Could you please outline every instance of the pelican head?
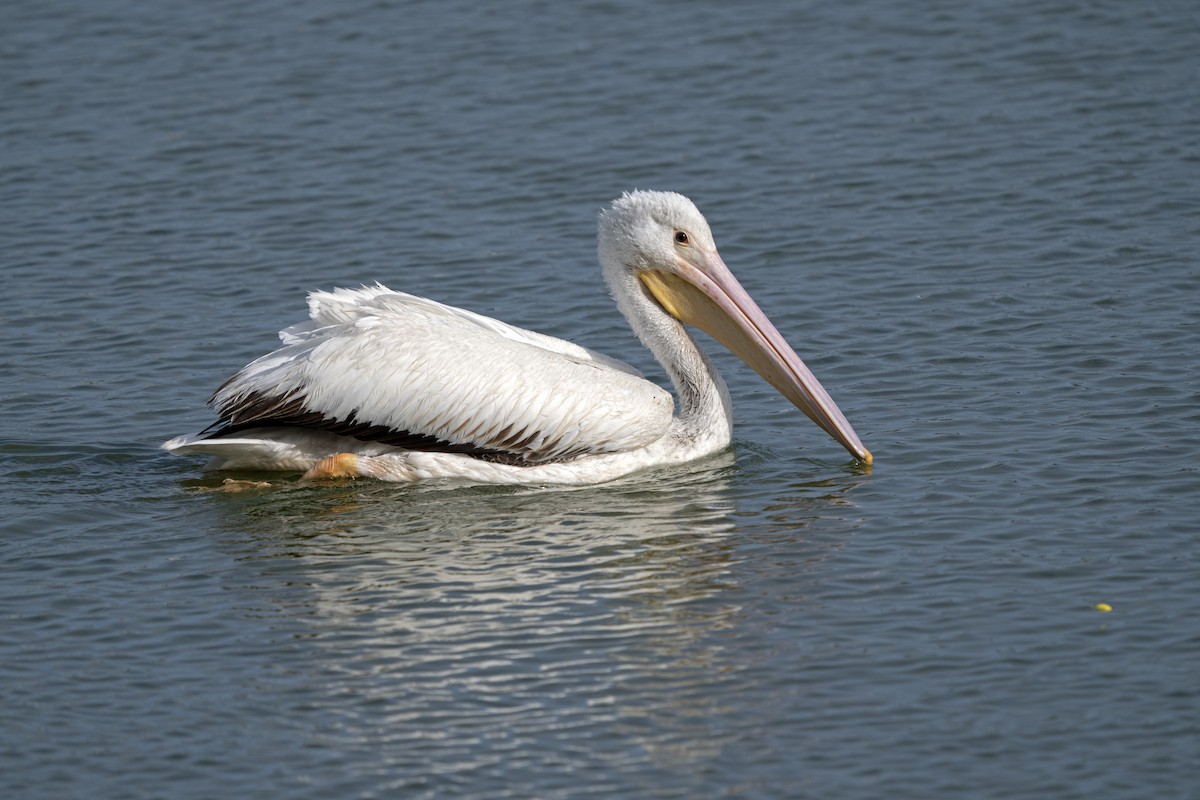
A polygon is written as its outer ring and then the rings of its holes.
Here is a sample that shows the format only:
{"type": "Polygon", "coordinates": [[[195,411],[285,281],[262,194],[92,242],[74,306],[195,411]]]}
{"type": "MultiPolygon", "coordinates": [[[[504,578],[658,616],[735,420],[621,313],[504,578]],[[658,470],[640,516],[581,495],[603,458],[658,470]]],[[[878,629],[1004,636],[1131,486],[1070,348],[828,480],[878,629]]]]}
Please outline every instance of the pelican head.
{"type": "Polygon", "coordinates": [[[612,286],[619,272],[632,272],[650,298],[672,318],[706,332],[740,358],[860,461],[870,465],[873,459],[831,397],[726,266],[718,252],[706,220],[688,198],[673,192],[637,191],[626,193],[600,214],[598,255],[612,286]]]}

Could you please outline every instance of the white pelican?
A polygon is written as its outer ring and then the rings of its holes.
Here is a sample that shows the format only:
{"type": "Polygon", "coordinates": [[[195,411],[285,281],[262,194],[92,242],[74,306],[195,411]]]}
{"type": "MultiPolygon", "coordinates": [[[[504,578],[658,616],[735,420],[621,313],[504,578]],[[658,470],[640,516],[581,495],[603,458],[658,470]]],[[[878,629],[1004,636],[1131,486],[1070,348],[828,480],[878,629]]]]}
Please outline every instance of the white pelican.
{"type": "Polygon", "coordinates": [[[633,368],[580,346],[379,285],[309,294],[310,321],[280,331],[282,346],[243,368],[217,390],[210,401],[220,419],[202,433],[174,438],[162,445],[169,452],[209,454],[214,468],[305,470],[308,478],[366,476],[393,482],[453,478],[483,483],[593,483],[607,481],[642,468],[697,459],[725,448],[731,441],[731,402],[724,382],[683,325],[693,325],[719,340],[865,465],[873,459],[832,399],[730,272],[717,252],[708,224],[690,200],[674,192],[627,192],[599,215],[598,257],[613,298],[638,336],[664,366],[678,395],[678,415],[671,394],[640,376],[633,368]]]}

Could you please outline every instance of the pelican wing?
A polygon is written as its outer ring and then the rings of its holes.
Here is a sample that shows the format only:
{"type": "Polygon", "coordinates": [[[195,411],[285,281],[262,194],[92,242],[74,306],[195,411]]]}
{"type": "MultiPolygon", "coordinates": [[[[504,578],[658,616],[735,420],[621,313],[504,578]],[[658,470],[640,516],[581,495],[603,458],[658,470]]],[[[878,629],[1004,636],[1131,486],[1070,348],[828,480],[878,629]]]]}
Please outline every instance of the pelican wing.
{"type": "Polygon", "coordinates": [[[308,299],[311,320],[290,327],[280,332],[280,338],[286,344],[294,343],[329,325],[354,322],[364,313],[363,309],[375,302],[398,310],[404,313],[454,317],[465,323],[469,322],[508,340],[535,345],[547,350],[587,361],[593,361],[639,377],[642,374],[628,364],[571,342],[517,327],[489,317],[414,295],[393,291],[379,283],[369,287],[311,292],[308,299]]]}
{"type": "Polygon", "coordinates": [[[281,331],[282,347],[246,366],[218,390],[211,401],[220,415],[218,437],[253,428],[285,425],[314,428],[404,447],[443,449],[497,456],[518,463],[543,463],[591,453],[616,452],[648,445],[666,433],[674,410],[670,393],[640,377],[628,366],[572,343],[511,326],[490,318],[378,286],[311,294],[309,300],[311,320],[281,331]]]}

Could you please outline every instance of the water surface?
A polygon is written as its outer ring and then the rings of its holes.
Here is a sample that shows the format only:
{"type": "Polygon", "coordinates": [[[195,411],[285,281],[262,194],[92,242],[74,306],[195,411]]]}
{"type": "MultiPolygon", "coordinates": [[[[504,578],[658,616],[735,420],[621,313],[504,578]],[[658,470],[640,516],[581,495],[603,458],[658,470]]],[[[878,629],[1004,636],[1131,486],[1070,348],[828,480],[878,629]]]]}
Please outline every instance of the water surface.
{"type": "Polygon", "coordinates": [[[104,4],[59,2],[0,11],[0,245],[4,273],[0,497],[0,794],[6,797],[996,797],[1192,797],[1200,745],[1197,505],[1200,177],[1197,15],[1191,4],[923,3],[916,6],[594,2],[582,4],[207,3],[181,7],[122,0],[104,4]],[[726,261],[832,393],[878,461],[867,473],[737,360],[714,350],[736,402],[735,446],[714,459],[587,489],[402,487],[362,481],[322,487],[251,473],[272,485],[241,492],[156,449],[161,440],[208,425],[208,393],[303,315],[306,290],[378,281],[583,343],[663,377],[606,299],[593,254],[596,210],[629,187],[682,190],[707,214],[726,261]]]}

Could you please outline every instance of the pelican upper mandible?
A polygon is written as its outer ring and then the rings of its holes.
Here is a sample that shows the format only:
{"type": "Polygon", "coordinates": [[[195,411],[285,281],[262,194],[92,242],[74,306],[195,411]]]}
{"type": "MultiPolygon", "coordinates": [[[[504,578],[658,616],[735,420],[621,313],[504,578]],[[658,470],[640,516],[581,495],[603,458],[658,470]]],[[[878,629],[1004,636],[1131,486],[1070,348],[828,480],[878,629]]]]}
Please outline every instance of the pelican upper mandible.
{"type": "Polygon", "coordinates": [[[212,467],[306,471],[307,478],[366,476],[394,482],[447,478],[483,483],[598,483],[641,469],[700,458],[729,446],[732,433],[731,403],[726,385],[684,325],[700,328],[733,352],[861,462],[869,465],[873,458],[829,395],[727,268],[717,250],[707,222],[689,198],[670,192],[632,191],[615,200],[599,217],[598,254],[610,292],[630,325],[667,371],[678,399],[642,377],[632,367],[577,345],[380,285],[309,294],[310,321],[281,330],[282,347],[250,363],[219,387],[210,401],[220,419],[202,433],[173,438],[162,446],[170,452],[209,454],[212,467]]]}

